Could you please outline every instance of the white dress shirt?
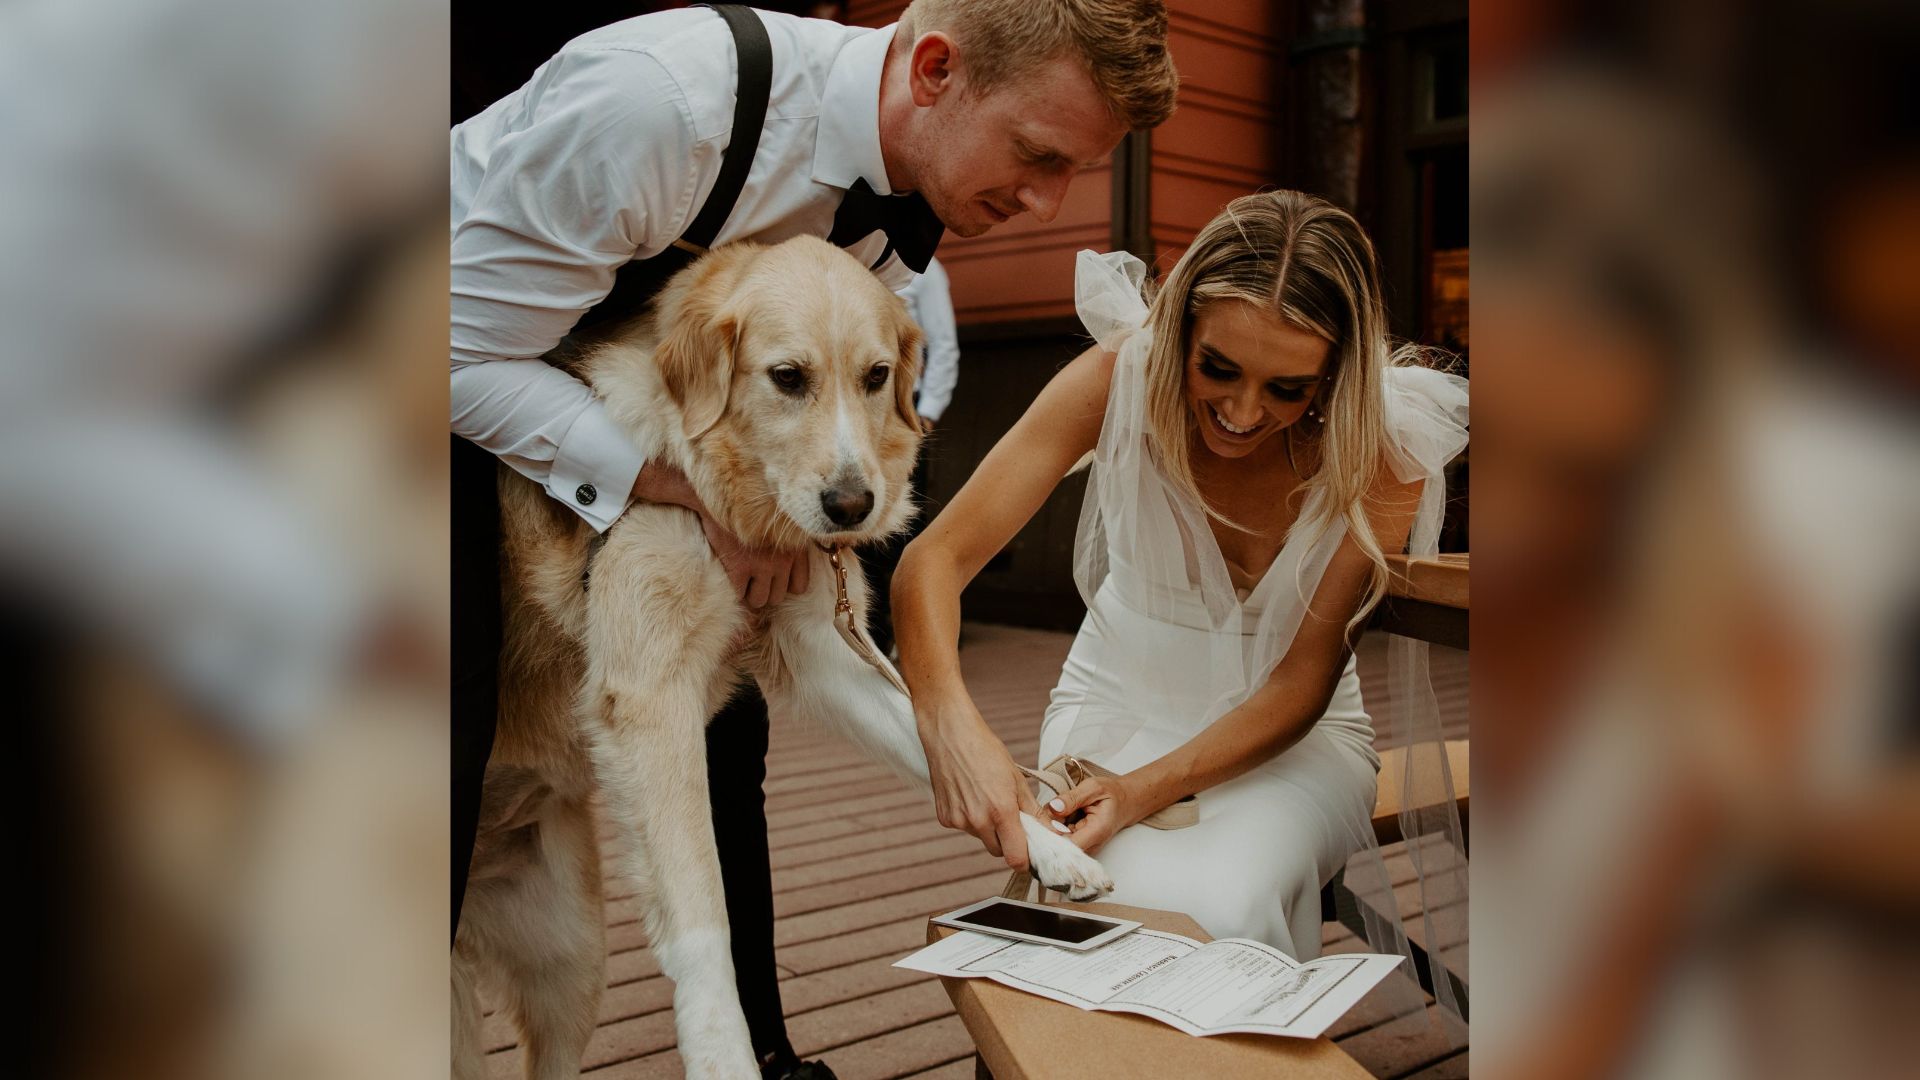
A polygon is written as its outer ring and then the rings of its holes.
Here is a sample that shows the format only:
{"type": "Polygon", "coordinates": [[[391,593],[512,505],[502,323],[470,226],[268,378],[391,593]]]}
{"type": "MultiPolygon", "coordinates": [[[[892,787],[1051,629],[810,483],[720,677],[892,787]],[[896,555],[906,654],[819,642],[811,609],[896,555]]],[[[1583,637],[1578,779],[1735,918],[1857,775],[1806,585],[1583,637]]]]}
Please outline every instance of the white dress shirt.
{"type": "Polygon", "coordinates": [[[900,294],[907,304],[911,315],[923,331],[923,364],[917,387],[916,407],[919,415],[937,422],[950,402],[957,379],[959,356],[955,318],[947,274],[937,259],[931,259],[925,273],[916,276],[900,294]]]}
{"type": "MultiPolygon", "coordinates": [[[[687,8],[640,16],[595,30],[571,41],[520,89],[451,131],[451,431],[479,443],[603,531],[623,512],[644,459],[586,384],[539,359],[562,339],[581,315],[608,293],[622,264],[661,253],[690,225],[717,178],[731,131],[738,67],[732,35],[723,19],[708,8],[687,8]]],[[[827,236],[846,189],[863,177],[877,194],[891,194],[877,132],[879,83],[893,28],[869,29],[760,11],[773,55],[771,98],[757,152],[743,191],[715,243],[748,239],[775,243],[802,234],[827,236]]],[[[895,253],[876,271],[889,288],[903,289],[912,275],[895,253]]],[[[886,250],[886,236],[877,231],[848,250],[870,265],[886,250]]]]}

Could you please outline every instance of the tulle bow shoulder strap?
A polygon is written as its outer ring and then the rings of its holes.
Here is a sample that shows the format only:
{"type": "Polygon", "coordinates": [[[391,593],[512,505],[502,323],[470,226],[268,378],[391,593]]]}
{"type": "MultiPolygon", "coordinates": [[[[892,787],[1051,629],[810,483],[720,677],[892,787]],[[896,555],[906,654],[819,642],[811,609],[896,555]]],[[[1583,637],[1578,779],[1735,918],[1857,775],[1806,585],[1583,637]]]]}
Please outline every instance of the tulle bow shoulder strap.
{"type": "MultiPolygon", "coordinates": [[[[1396,732],[1404,754],[1398,790],[1401,834],[1412,841],[1404,848],[1419,896],[1418,910],[1432,972],[1464,971],[1469,887],[1466,832],[1459,817],[1447,744],[1429,674],[1427,642],[1394,634],[1387,639],[1386,731],[1396,732]],[[1434,942],[1454,943],[1434,949],[1434,942]]],[[[1425,481],[1407,545],[1408,555],[1422,559],[1436,554],[1445,501],[1444,468],[1468,443],[1468,383],[1463,377],[1411,364],[1388,369],[1383,402],[1393,470],[1402,482],[1425,481]]],[[[1405,887],[1388,876],[1376,851],[1357,873],[1350,861],[1347,877],[1364,907],[1393,912],[1405,887]]],[[[1436,975],[1431,988],[1449,1046],[1463,1044],[1467,1011],[1465,983],[1436,975]]],[[[1389,919],[1381,934],[1369,927],[1369,946],[1414,958],[1395,919],[1389,919]]]]}
{"type": "Polygon", "coordinates": [[[1075,279],[1076,310],[1088,331],[1102,348],[1113,351],[1133,332],[1144,327],[1148,310],[1141,296],[1147,268],[1138,257],[1123,251],[1103,253],[1083,249],[1077,255],[1075,279]]]}
{"type": "Polygon", "coordinates": [[[1468,383],[1466,378],[1419,366],[1390,367],[1385,386],[1385,414],[1396,475],[1403,483],[1435,476],[1468,444],[1468,383]]]}

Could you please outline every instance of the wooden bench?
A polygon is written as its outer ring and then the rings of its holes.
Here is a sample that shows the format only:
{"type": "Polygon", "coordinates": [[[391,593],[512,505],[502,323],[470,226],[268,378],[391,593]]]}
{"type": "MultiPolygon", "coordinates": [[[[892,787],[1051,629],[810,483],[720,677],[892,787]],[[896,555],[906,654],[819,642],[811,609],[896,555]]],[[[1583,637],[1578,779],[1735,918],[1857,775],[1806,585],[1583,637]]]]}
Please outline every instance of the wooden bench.
{"type": "MultiPolygon", "coordinates": [[[[1393,748],[1380,752],[1381,767],[1378,776],[1378,788],[1372,823],[1378,842],[1384,846],[1405,839],[1400,818],[1407,754],[1406,748],[1393,748]]],[[[1464,832],[1469,808],[1469,740],[1447,740],[1445,747],[1458,812],[1464,832]]]]}
{"type": "MultiPolygon", "coordinates": [[[[1469,556],[1463,552],[1416,560],[1405,556],[1388,556],[1390,583],[1383,606],[1393,610],[1375,620],[1374,628],[1439,644],[1457,643],[1456,647],[1466,649],[1469,602],[1469,556]]],[[[1382,846],[1402,840],[1400,815],[1407,756],[1405,748],[1383,750],[1372,825],[1382,846]]],[[[1448,740],[1446,750],[1462,830],[1466,827],[1469,804],[1469,743],[1465,740],[1448,740]]]]}
{"type": "MultiPolygon", "coordinates": [[[[1380,752],[1381,764],[1372,825],[1378,841],[1383,847],[1406,839],[1400,815],[1403,777],[1407,759],[1406,748],[1395,748],[1380,752]]],[[[1321,891],[1323,921],[1340,923],[1362,939],[1366,938],[1366,918],[1357,898],[1346,888],[1343,868],[1321,891]]],[[[1469,801],[1468,740],[1449,740],[1445,744],[1463,836],[1467,823],[1469,801]]],[[[1435,969],[1430,956],[1420,943],[1410,940],[1407,944],[1419,985],[1430,994],[1434,992],[1435,969]]],[[[1440,974],[1450,981],[1455,1001],[1466,1016],[1468,996],[1466,986],[1454,972],[1442,968],[1440,974]]]]}
{"type": "MultiPolygon", "coordinates": [[[[1371,628],[1461,649],[1468,648],[1469,555],[1448,554],[1430,558],[1388,557],[1390,578],[1387,596],[1373,618],[1371,628]]],[[[1418,838],[1405,836],[1401,815],[1408,749],[1402,747],[1383,749],[1372,826],[1381,846],[1418,838]]],[[[1365,918],[1356,897],[1346,888],[1343,871],[1322,890],[1323,919],[1340,923],[1365,940],[1365,918]]],[[[1464,842],[1470,801],[1469,741],[1450,740],[1444,745],[1464,842]]],[[[1419,984],[1430,993],[1434,992],[1436,972],[1427,950],[1415,941],[1407,942],[1419,984]]],[[[1468,991],[1455,972],[1443,969],[1438,974],[1448,980],[1463,1017],[1467,1014],[1468,991]]]]}
{"type": "MultiPolygon", "coordinates": [[[[1280,1076],[1310,1080],[1360,1080],[1372,1074],[1326,1038],[1309,1040],[1250,1035],[1195,1037],[1143,1016],[1083,1010],[982,979],[941,979],[977,1049],[976,1074],[998,1080],[1167,1080],[1172,1077],[1265,1078],[1280,1076]]],[[[1204,942],[1212,938],[1187,915],[1108,903],[1086,904],[1062,903],[1063,907],[1093,910],[1100,914],[1138,920],[1150,928],[1179,934],[1204,942]]],[[[928,924],[929,943],[956,931],[928,924]]]]}

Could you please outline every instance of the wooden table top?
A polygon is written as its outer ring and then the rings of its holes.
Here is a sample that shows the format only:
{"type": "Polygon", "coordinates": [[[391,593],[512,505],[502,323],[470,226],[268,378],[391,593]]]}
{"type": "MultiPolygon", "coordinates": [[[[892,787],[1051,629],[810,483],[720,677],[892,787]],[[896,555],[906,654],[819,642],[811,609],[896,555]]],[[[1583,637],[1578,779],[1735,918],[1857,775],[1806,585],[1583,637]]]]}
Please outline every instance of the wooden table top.
{"type": "MultiPolygon", "coordinates": [[[[1144,1016],[1083,1010],[984,979],[941,979],[994,1080],[1165,1080],[1170,1077],[1246,1078],[1295,1077],[1311,1080],[1359,1080],[1372,1075],[1327,1038],[1309,1040],[1247,1034],[1195,1037],[1144,1016]]],[[[1187,915],[1108,903],[1098,905],[1063,903],[1063,907],[1139,921],[1146,927],[1206,941],[1211,937],[1187,915]]],[[[957,931],[928,923],[929,944],[957,931]]]]}

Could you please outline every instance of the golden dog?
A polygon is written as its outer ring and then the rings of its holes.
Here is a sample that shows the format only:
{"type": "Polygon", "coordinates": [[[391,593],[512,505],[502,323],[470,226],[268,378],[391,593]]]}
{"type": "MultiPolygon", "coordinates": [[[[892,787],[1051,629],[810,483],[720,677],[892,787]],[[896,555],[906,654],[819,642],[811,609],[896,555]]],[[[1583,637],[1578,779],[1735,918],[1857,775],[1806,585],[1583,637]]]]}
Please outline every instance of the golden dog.
{"type": "MultiPolygon", "coordinates": [[[[735,987],[721,877],[708,807],[703,726],[747,676],[757,680],[775,717],[806,717],[846,736],[876,759],[925,785],[927,770],[908,698],[855,652],[832,625],[836,592],[824,553],[813,553],[813,586],[752,618],[709,549],[696,514],[679,507],[636,503],[596,541],[592,528],[530,481],[501,468],[504,627],[499,720],[453,964],[455,1076],[484,1076],[477,986],[485,981],[520,1029],[527,1077],[574,1076],[596,1021],[604,964],[601,867],[590,803],[596,793],[617,836],[616,857],[638,896],[648,939],[673,990],[678,1046],[689,1076],[758,1077],[735,987]]],[[[912,404],[919,336],[901,301],[847,253],[807,236],[774,246],[734,245],[711,252],[670,281],[647,319],[563,361],[591,385],[649,458],[678,466],[714,517],[750,545],[788,550],[869,542],[903,528],[913,510],[908,479],[921,435],[912,404]]],[[[1105,872],[1070,842],[1025,818],[1035,874],[1083,899],[1112,889],[1105,872]]],[[[856,563],[846,581],[856,625],[864,625],[866,586],[856,563]]]]}

